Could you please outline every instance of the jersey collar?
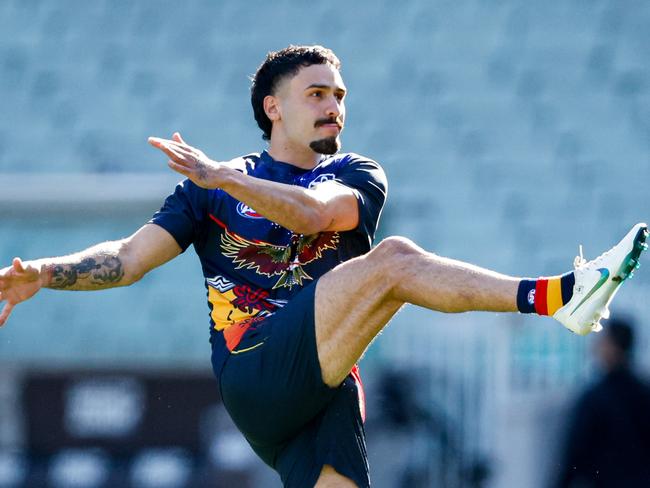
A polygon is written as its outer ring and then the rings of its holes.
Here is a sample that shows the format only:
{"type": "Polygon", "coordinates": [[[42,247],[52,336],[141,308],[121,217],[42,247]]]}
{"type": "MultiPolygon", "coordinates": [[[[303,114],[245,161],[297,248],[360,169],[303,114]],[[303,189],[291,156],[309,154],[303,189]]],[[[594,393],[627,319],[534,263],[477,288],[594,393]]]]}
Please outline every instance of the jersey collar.
{"type": "MultiPolygon", "coordinates": [[[[261,152],[260,159],[262,164],[267,166],[271,170],[279,174],[283,174],[295,176],[299,176],[314,170],[314,168],[308,169],[304,169],[282,161],[276,160],[265,150],[261,152]]],[[[315,168],[326,159],[325,156],[321,155],[320,159],[315,168]]]]}

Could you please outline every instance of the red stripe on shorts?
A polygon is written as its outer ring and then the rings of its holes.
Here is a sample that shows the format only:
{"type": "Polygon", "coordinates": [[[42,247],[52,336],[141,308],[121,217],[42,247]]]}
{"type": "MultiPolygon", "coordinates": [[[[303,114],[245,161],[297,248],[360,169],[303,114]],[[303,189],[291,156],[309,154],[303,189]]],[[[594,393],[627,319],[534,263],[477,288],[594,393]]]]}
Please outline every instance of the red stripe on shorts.
{"type": "Polygon", "coordinates": [[[359,366],[355,364],[351,371],[351,375],[355,381],[357,387],[359,407],[362,420],[365,424],[366,416],[366,411],[365,394],[362,381],[361,379],[359,366]]]}

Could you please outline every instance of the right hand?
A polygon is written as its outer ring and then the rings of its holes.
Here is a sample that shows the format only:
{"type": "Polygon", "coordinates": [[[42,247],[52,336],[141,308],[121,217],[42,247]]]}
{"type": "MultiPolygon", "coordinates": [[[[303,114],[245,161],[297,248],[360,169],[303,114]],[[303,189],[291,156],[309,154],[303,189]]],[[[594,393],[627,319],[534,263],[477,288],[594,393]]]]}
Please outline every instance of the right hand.
{"type": "Polygon", "coordinates": [[[0,302],[6,302],[0,313],[0,327],[5,324],[15,305],[30,298],[43,287],[43,281],[40,270],[32,265],[23,263],[20,258],[14,258],[11,266],[0,269],[0,302]]]}
{"type": "Polygon", "coordinates": [[[161,150],[170,158],[168,162],[169,167],[175,171],[185,176],[201,188],[210,189],[214,189],[220,187],[222,182],[220,176],[221,164],[208,158],[202,151],[186,143],[178,132],[174,132],[171,140],[155,137],[151,137],[147,140],[152,146],[161,150]]]}

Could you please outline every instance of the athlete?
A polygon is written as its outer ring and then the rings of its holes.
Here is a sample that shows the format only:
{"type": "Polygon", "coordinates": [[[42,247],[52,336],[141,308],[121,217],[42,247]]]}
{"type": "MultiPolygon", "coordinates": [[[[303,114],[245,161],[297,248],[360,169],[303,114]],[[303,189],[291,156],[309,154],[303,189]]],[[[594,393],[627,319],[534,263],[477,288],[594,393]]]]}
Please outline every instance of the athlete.
{"type": "Polygon", "coordinates": [[[617,289],[636,267],[648,233],[646,224],[636,224],[616,247],[590,262],[578,261],[575,270],[560,276],[536,279],[515,278],[426,252],[404,237],[390,237],[371,247],[386,195],[386,178],[378,163],[357,154],[339,153],[341,132],[344,126],[346,89],[340,73],[340,62],[331,50],[318,46],[292,46],[269,54],[253,78],[251,94],[254,116],[268,143],[268,150],[218,163],[187,143],[176,132],[171,139],[150,138],[149,143],[169,156],[169,167],[186,177],[149,222],[128,238],[100,244],[71,256],[25,261],[15,257],[11,266],[0,270],[0,299],[4,301],[0,324],[4,324],[14,306],[35,294],[42,287],[70,290],[94,290],[131,284],[193,244],[201,262],[208,294],[213,368],[225,407],[256,453],[279,473],[286,487],[366,487],[370,485],[363,427],[363,396],[356,364],[372,340],[406,302],[443,312],[486,311],[550,314],[578,335],[597,330],[617,289]]]}

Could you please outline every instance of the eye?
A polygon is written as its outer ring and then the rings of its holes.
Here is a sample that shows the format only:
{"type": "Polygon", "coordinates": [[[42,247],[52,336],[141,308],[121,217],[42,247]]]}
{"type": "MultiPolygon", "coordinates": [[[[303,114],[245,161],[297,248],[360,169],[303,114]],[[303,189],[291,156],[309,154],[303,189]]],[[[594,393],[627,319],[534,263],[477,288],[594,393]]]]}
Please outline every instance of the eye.
{"type": "Polygon", "coordinates": [[[335,97],[340,103],[344,98],[345,94],[343,93],[338,92],[336,94],[335,92],[335,97]]]}
{"type": "Polygon", "coordinates": [[[322,92],[318,91],[313,91],[315,92],[311,92],[309,96],[312,97],[321,98],[322,96],[322,92]]]}

